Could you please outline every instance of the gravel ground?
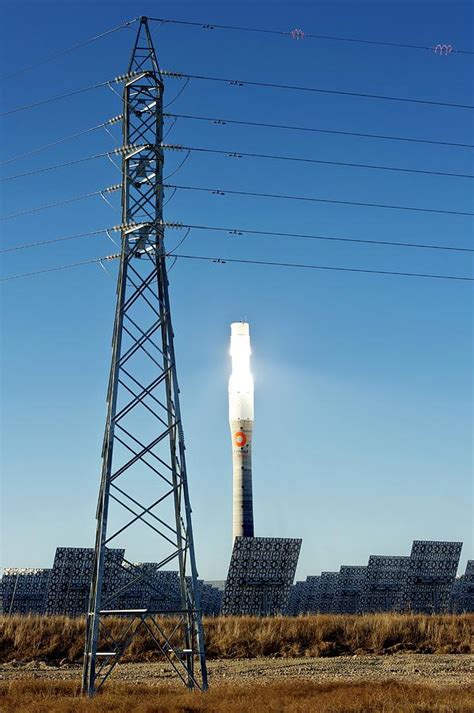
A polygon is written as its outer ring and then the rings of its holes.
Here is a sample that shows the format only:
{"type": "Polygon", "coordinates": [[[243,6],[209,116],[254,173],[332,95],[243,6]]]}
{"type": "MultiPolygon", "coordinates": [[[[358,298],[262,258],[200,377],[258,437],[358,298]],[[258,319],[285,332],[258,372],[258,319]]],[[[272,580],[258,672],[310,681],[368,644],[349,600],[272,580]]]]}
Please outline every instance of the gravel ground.
{"type": "MultiPolygon", "coordinates": [[[[297,678],[322,682],[335,681],[375,681],[394,680],[435,684],[444,686],[472,683],[474,670],[474,655],[450,655],[397,654],[390,656],[377,656],[369,655],[348,657],[275,659],[265,658],[230,660],[212,660],[208,662],[209,676],[211,685],[217,685],[221,682],[246,682],[257,679],[262,682],[281,679],[297,678]]],[[[56,680],[80,680],[81,668],[78,664],[72,665],[54,666],[41,662],[0,664],[0,680],[34,678],[56,680]]],[[[136,664],[119,664],[112,675],[114,679],[134,683],[148,683],[156,686],[165,681],[169,684],[176,679],[170,666],[162,663],[140,663],[136,664]]]]}

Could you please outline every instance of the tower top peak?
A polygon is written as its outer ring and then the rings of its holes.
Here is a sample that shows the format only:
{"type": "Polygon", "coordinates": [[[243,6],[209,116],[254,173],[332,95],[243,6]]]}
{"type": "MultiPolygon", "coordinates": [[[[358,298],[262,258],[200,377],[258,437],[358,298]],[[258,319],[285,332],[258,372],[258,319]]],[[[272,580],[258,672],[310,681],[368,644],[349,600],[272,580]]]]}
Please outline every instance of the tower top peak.
{"type": "Polygon", "coordinates": [[[128,70],[129,72],[136,71],[149,71],[157,74],[161,80],[161,74],[149,26],[147,17],[143,16],[139,18],[139,24],[136,38],[132,52],[128,70]]]}

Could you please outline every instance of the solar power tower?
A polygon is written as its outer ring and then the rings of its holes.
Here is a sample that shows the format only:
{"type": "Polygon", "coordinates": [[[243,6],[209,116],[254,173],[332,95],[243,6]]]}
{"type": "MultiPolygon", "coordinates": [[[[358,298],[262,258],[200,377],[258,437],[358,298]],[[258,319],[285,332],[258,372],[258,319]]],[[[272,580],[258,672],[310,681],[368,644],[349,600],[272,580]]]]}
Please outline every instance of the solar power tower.
{"type": "MultiPolygon", "coordinates": [[[[95,552],[87,620],[82,690],[90,696],[101,687],[138,631],[144,628],[188,688],[206,689],[207,683],[199,588],[194,548],[187,474],[167,276],[163,216],[163,81],[146,18],[140,18],[138,31],[124,85],[123,103],[122,196],[121,250],[108,396],[108,408],[102,456],[102,474],[98,501],[95,552]],[[112,596],[102,597],[105,559],[109,545],[118,546],[131,529],[140,531],[141,541],[154,548],[159,569],[177,568],[179,574],[180,606],[175,612],[177,622],[171,635],[167,634],[157,612],[144,606],[131,609],[117,609],[116,601],[133,585],[133,578],[112,596]],[[107,635],[107,618],[119,614],[124,620],[123,632],[119,638],[107,635]]],[[[153,593],[156,584],[143,570],[137,569],[137,575],[153,593]]],[[[135,564],[124,559],[123,564],[132,572],[135,564]]]]}

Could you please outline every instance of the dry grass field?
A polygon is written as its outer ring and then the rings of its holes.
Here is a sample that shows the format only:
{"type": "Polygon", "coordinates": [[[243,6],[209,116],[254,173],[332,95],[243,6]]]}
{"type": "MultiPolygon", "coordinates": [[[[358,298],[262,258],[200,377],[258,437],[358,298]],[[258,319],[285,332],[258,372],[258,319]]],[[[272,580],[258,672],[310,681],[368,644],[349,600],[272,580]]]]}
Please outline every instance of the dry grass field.
{"type": "MultiPolygon", "coordinates": [[[[248,617],[225,617],[205,619],[206,650],[209,659],[228,659],[270,657],[323,657],[356,654],[388,654],[402,651],[424,653],[449,654],[465,654],[473,652],[474,614],[425,616],[387,613],[357,616],[347,615],[324,615],[264,618],[248,617]]],[[[0,662],[37,660],[79,662],[82,657],[84,637],[84,618],[33,616],[2,616],[0,620],[0,662]]],[[[156,650],[144,631],[137,635],[124,660],[145,662],[159,659],[156,650]]],[[[108,623],[112,632],[117,632],[124,624],[124,620],[111,618],[108,623]]],[[[171,627],[173,622],[169,619],[165,626],[171,627]]]]}
{"type": "Polygon", "coordinates": [[[210,690],[205,694],[191,693],[179,688],[155,687],[140,685],[109,684],[107,689],[92,700],[79,698],[77,684],[58,682],[14,681],[0,684],[0,711],[7,713],[242,713],[392,713],[472,713],[474,690],[463,687],[443,689],[426,685],[390,682],[384,683],[334,683],[320,684],[303,681],[266,683],[250,686],[223,684],[210,690]]]}
{"type": "MultiPolygon", "coordinates": [[[[112,678],[96,698],[87,701],[78,695],[84,636],[84,618],[24,616],[0,617],[0,713],[370,713],[471,713],[474,709],[474,689],[469,687],[471,657],[465,656],[473,651],[474,615],[442,615],[438,616],[377,614],[360,616],[319,615],[290,618],[210,618],[204,621],[212,689],[207,694],[190,693],[178,686],[144,633],[136,637],[124,660],[112,678]]],[[[110,627],[115,633],[125,624],[123,619],[109,620],[110,627]]],[[[172,620],[164,620],[164,626],[172,627],[172,620]]]]}

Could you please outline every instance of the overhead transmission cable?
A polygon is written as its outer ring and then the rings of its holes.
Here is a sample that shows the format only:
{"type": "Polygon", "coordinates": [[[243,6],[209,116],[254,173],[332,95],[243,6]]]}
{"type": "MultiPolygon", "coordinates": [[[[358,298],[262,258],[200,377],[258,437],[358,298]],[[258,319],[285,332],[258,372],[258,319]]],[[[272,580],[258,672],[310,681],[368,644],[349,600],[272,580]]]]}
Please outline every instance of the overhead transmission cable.
{"type": "Polygon", "coordinates": [[[103,87],[108,86],[110,89],[111,82],[120,83],[134,76],[143,75],[143,72],[134,71],[117,77],[112,80],[109,80],[59,95],[38,101],[0,113],[0,117],[4,117],[10,115],[53,102],[76,95],[91,91],[103,87]]]}
{"type": "Polygon", "coordinates": [[[189,120],[204,121],[219,125],[226,125],[226,124],[279,129],[295,131],[330,134],[392,141],[396,141],[466,148],[474,148],[474,144],[470,144],[433,140],[417,138],[375,134],[337,130],[324,129],[315,127],[308,127],[252,121],[246,121],[224,118],[171,113],[165,112],[164,117],[189,120]]]}
{"type": "Polygon", "coordinates": [[[189,235],[191,231],[191,227],[187,227],[185,234],[171,250],[167,251],[167,256],[174,256],[175,251],[185,242],[189,235]]]}
{"type": "Polygon", "coordinates": [[[45,273],[62,270],[75,267],[97,263],[101,263],[102,261],[106,261],[116,259],[120,257],[119,253],[115,254],[78,262],[36,270],[31,272],[12,275],[0,278],[0,282],[8,281],[21,278],[28,277],[45,273]]]}
{"type": "MultiPolygon", "coordinates": [[[[276,83],[247,80],[240,80],[204,75],[194,75],[173,71],[161,70],[162,75],[178,79],[211,81],[238,86],[250,86],[307,92],[313,92],[334,95],[357,97],[380,100],[439,106],[453,108],[474,109],[473,105],[453,103],[415,98],[400,97],[388,95],[381,95],[358,92],[345,91],[276,83]]],[[[110,88],[111,82],[110,80],[38,101],[0,113],[0,118],[66,98],[107,86],[110,88]]],[[[135,71],[112,80],[117,83],[140,73],[135,71]]]]}
{"type": "MultiPolygon", "coordinates": [[[[435,171],[420,169],[383,165],[365,164],[353,162],[347,162],[318,159],[251,152],[243,152],[239,150],[215,149],[204,147],[189,146],[178,144],[162,144],[163,149],[171,151],[181,151],[186,152],[185,159],[166,178],[166,180],[180,170],[188,158],[191,152],[195,152],[221,155],[231,158],[248,158],[268,160],[274,160],[314,164],[375,170],[418,174],[445,177],[452,177],[468,179],[474,178],[474,174],[467,174],[452,172],[435,171]]],[[[0,178],[0,183],[34,175],[116,154],[120,152],[120,148],[109,152],[105,152],[29,171],[0,178]]]]}
{"type": "Polygon", "coordinates": [[[18,174],[16,174],[0,178],[0,182],[5,182],[46,172],[53,170],[94,160],[105,157],[115,152],[104,152],[58,164],[53,165],[18,174]]]}
{"type": "Polygon", "coordinates": [[[23,111],[52,102],[76,95],[91,91],[102,87],[107,86],[107,82],[102,82],[90,86],[69,92],[59,95],[35,102],[0,113],[0,117],[11,115],[23,111]]]}
{"type": "Polygon", "coordinates": [[[103,228],[92,231],[52,239],[19,245],[7,248],[0,249],[0,254],[38,247],[76,239],[84,237],[93,236],[104,233],[108,234],[109,228],[103,228]]]}
{"type": "Polygon", "coordinates": [[[43,58],[39,60],[35,63],[22,68],[9,75],[4,76],[0,78],[2,80],[13,78],[25,72],[35,68],[43,64],[58,58],[75,50],[94,42],[131,25],[139,18],[135,18],[122,24],[74,45],[65,49],[43,58]]]}
{"type": "Polygon", "coordinates": [[[168,108],[169,107],[176,102],[186,89],[189,83],[190,79],[187,79],[184,84],[174,97],[164,106],[164,108],[168,108]]]}
{"type": "Polygon", "coordinates": [[[0,161],[0,165],[4,165],[30,156],[34,154],[53,147],[60,144],[106,127],[117,122],[118,119],[114,118],[97,125],[72,134],[31,150],[22,154],[0,161]]]}
{"type": "MultiPolygon", "coordinates": [[[[171,24],[196,27],[207,30],[229,30],[252,33],[264,34],[288,37],[295,39],[320,39],[332,41],[363,44],[430,51],[434,52],[439,45],[432,46],[411,44],[378,40],[373,40],[308,33],[300,29],[296,29],[289,31],[281,31],[265,28],[259,28],[196,22],[164,18],[147,18],[151,21],[155,21],[164,24],[171,24]]],[[[452,48],[449,52],[473,55],[474,51],[456,49],[450,45],[444,45],[452,48]]]]}
{"type": "MultiPolygon", "coordinates": [[[[168,254],[172,254],[188,236],[190,230],[198,230],[225,233],[232,236],[252,235],[259,236],[277,237],[335,242],[340,242],[381,246],[411,248],[429,250],[440,250],[458,252],[474,252],[474,248],[469,248],[458,246],[452,246],[383,240],[322,235],[251,229],[193,224],[171,221],[165,221],[161,224],[166,228],[187,230],[185,238],[174,247],[168,254]]],[[[94,231],[72,235],[0,249],[0,254],[52,244],[104,233],[110,237],[111,232],[116,232],[120,229],[116,226],[107,228],[98,229],[94,231]]]]}
{"type": "Polygon", "coordinates": [[[200,260],[222,264],[229,263],[248,264],[255,265],[306,269],[336,271],[398,276],[463,281],[474,281],[474,277],[424,273],[415,273],[398,271],[380,270],[321,265],[302,263],[295,263],[259,260],[232,258],[224,258],[207,256],[187,255],[173,253],[173,257],[180,259],[200,260]]]}
{"type": "MultiPolygon", "coordinates": [[[[328,271],[360,273],[388,276],[397,276],[443,280],[470,282],[474,281],[473,277],[427,273],[416,273],[400,271],[380,270],[311,264],[305,263],[296,263],[258,260],[191,255],[177,254],[173,253],[165,256],[175,259],[185,259],[199,261],[205,261],[220,264],[230,263],[274,267],[328,271]]],[[[46,268],[30,272],[7,276],[0,278],[0,282],[12,280],[95,263],[120,258],[120,253],[115,254],[80,262],[46,268]]]]}
{"type": "Polygon", "coordinates": [[[185,190],[210,193],[214,195],[225,196],[226,194],[233,195],[270,198],[282,200],[292,200],[342,205],[349,205],[376,208],[422,212],[440,214],[467,216],[474,216],[474,212],[469,212],[429,208],[408,206],[403,206],[392,204],[384,204],[332,199],[296,195],[280,194],[235,190],[197,186],[193,186],[177,185],[164,183],[162,187],[180,190],[185,190]]]}
{"type": "Polygon", "coordinates": [[[118,184],[99,191],[92,192],[53,203],[39,206],[23,211],[3,216],[0,216],[0,221],[8,220],[14,218],[48,209],[61,206],[96,196],[101,196],[121,189],[121,184],[118,184]]]}
{"type": "Polygon", "coordinates": [[[174,169],[166,176],[165,176],[163,180],[167,180],[180,171],[181,169],[189,158],[192,151],[188,150],[184,158],[178,166],[174,169]]]}
{"type": "Polygon", "coordinates": [[[441,250],[465,252],[474,252],[474,248],[467,248],[455,246],[450,246],[381,240],[376,240],[335,236],[319,235],[303,233],[293,233],[277,231],[261,230],[257,229],[233,228],[218,226],[212,226],[177,222],[165,221],[165,227],[191,230],[198,230],[216,232],[222,232],[232,236],[250,235],[261,236],[328,241],[385,246],[411,248],[430,250],[441,250]]]}
{"type": "Polygon", "coordinates": [[[177,191],[177,189],[173,189],[170,196],[164,201],[163,206],[164,207],[173,199],[177,191]]]}
{"type": "MultiPolygon", "coordinates": [[[[163,183],[163,188],[172,189],[172,194],[168,201],[173,197],[177,190],[181,190],[201,192],[222,196],[229,195],[269,198],[283,200],[292,200],[342,205],[348,205],[396,210],[401,210],[441,214],[465,216],[474,216],[472,212],[397,205],[373,203],[295,195],[268,193],[197,186],[192,186],[163,183]]],[[[6,220],[74,202],[96,196],[102,196],[121,189],[121,184],[116,184],[103,190],[92,192],[57,202],[48,204],[0,217],[0,221],[6,220]]]]}
{"type": "Polygon", "coordinates": [[[364,98],[379,100],[409,103],[455,108],[470,109],[474,109],[474,105],[460,104],[433,100],[385,95],[372,94],[360,92],[326,89],[317,87],[313,87],[258,81],[236,79],[219,77],[207,75],[194,75],[181,72],[165,70],[161,70],[161,75],[179,79],[186,79],[208,81],[228,84],[234,86],[249,86],[297,91],[364,98]]]}
{"type": "Polygon", "coordinates": [[[464,178],[474,179],[474,174],[467,174],[455,173],[398,167],[383,165],[363,164],[352,162],[335,161],[309,158],[248,152],[223,150],[174,144],[164,144],[162,148],[170,150],[179,150],[190,152],[197,152],[223,155],[233,158],[250,158],[285,161],[357,168],[379,170],[396,172],[411,173],[438,176],[464,178]]]}

